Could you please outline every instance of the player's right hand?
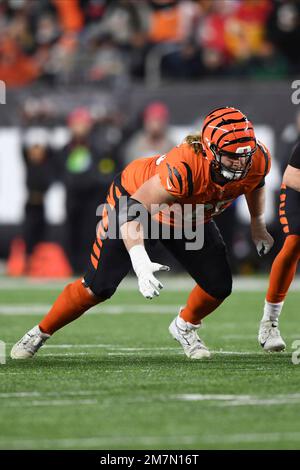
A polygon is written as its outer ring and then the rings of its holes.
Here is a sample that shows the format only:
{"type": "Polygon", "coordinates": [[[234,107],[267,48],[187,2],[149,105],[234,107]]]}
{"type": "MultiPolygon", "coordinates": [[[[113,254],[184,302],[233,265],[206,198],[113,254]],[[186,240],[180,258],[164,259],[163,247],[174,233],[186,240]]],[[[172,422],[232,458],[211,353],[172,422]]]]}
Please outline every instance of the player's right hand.
{"type": "Polygon", "coordinates": [[[144,297],[151,300],[155,296],[159,295],[160,291],[163,287],[162,283],[152,274],[159,271],[168,271],[171,269],[167,266],[156,263],[152,263],[143,245],[139,244],[134,246],[129,250],[129,254],[131,259],[132,265],[138,279],[139,290],[144,297]]]}
{"type": "Polygon", "coordinates": [[[168,271],[171,269],[167,266],[150,262],[151,263],[144,267],[137,273],[138,280],[139,290],[144,297],[151,300],[154,296],[159,296],[160,291],[163,287],[163,284],[152,274],[159,271],[168,271]]]}

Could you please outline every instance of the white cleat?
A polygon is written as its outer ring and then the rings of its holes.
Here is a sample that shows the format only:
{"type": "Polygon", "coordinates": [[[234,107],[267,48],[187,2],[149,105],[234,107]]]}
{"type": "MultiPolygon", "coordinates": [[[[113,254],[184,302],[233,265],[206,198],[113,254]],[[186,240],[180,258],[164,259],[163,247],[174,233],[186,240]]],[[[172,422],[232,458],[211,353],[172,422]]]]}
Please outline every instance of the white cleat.
{"type": "Polygon", "coordinates": [[[38,326],[35,326],[22,337],[13,347],[11,351],[10,355],[12,359],[25,359],[32,358],[35,354],[50,336],[50,335],[42,332],[38,326]]]}
{"type": "Polygon", "coordinates": [[[266,352],[279,352],[285,350],[286,345],[280,334],[277,321],[261,321],[259,329],[258,337],[258,341],[262,347],[266,352]]]}
{"type": "Polygon", "coordinates": [[[180,317],[176,317],[172,322],[169,327],[169,331],[172,337],[176,340],[181,344],[186,355],[188,357],[191,359],[199,359],[210,358],[211,354],[205,345],[199,337],[196,331],[200,326],[192,326],[190,323],[186,322],[180,317]]]}

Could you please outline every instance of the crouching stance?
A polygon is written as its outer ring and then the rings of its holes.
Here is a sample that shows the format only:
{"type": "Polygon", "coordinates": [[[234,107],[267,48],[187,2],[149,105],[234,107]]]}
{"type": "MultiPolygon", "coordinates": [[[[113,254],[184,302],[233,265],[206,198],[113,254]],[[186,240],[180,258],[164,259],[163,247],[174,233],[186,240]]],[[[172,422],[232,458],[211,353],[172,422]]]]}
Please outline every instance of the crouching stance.
{"type": "Polygon", "coordinates": [[[272,246],[273,240],[266,230],[264,219],[264,190],[265,178],[270,168],[270,155],[265,146],[256,140],[252,124],[242,112],[230,106],[212,111],[205,119],[201,134],[188,136],[183,143],[166,154],[137,160],[128,165],[111,185],[102,214],[102,219],[97,228],[97,235],[90,258],[90,265],[83,279],[67,286],[55,302],[49,313],[12,348],[11,357],[17,359],[32,357],[48,338],[59,329],[76,319],[91,307],[111,297],[132,266],[138,279],[139,290],[145,298],[151,299],[159,294],[162,285],[154,273],[170,269],[150,260],[151,246],[158,239],[192,277],[196,283],[187,300],[186,304],[168,327],[172,337],[180,343],[186,355],[192,359],[210,358],[210,352],[197,333],[203,319],[217,308],[231,292],[232,278],[225,245],[213,218],[225,209],[240,195],[246,195],[251,218],[252,237],[260,255],[267,253],[272,246]],[[193,229],[201,224],[204,234],[204,245],[197,250],[191,249],[186,236],[187,223],[193,229]],[[156,224],[158,237],[151,236],[138,215],[145,210],[147,217],[156,224]],[[109,229],[117,214],[119,236],[111,236],[109,229]],[[197,217],[199,205],[205,214],[201,220],[197,217]],[[192,209],[186,218],[184,209],[188,204],[192,209]],[[123,203],[126,199],[126,211],[123,203]],[[177,235],[181,228],[181,236],[177,235]]]}
{"type": "Polygon", "coordinates": [[[300,142],[295,147],[283,177],[283,182],[281,188],[279,211],[279,217],[285,236],[285,241],[281,249],[273,263],[270,275],[269,286],[266,297],[263,316],[259,328],[258,340],[265,351],[281,351],[285,349],[286,345],[280,334],[278,326],[279,318],[289,288],[295,275],[300,255],[300,142]]]}

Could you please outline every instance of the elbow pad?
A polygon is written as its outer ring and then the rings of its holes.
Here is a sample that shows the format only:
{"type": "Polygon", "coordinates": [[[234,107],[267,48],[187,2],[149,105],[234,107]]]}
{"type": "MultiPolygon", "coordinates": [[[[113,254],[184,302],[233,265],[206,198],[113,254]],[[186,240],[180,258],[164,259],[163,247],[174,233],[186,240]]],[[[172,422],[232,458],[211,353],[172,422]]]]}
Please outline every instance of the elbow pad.
{"type": "Polygon", "coordinates": [[[130,222],[134,220],[138,220],[141,224],[143,221],[148,219],[149,214],[147,210],[142,203],[131,197],[126,198],[120,206],[119,219],[119,225],[120,227],[126,223],[130,222]]]}

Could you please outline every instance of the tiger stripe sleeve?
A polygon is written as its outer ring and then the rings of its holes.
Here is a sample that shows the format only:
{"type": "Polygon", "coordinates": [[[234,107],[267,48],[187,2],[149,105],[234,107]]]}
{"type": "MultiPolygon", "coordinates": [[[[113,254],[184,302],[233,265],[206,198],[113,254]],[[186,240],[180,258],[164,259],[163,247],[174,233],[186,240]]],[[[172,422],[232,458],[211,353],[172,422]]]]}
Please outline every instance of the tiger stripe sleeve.
{"type": "Polygon", "coordinates": [[[161,183],[166,191],[176,198],[184,198],[191,197],[194,192],[194,172],[191,163],[186,160],[184,150],[179,146],[171,150],[161,162],[158,166],[158,170],[157,171],[160,177],[161,183]]]}

